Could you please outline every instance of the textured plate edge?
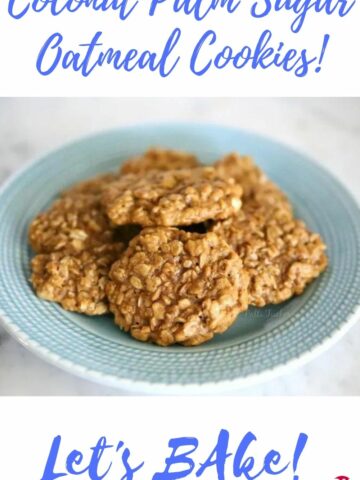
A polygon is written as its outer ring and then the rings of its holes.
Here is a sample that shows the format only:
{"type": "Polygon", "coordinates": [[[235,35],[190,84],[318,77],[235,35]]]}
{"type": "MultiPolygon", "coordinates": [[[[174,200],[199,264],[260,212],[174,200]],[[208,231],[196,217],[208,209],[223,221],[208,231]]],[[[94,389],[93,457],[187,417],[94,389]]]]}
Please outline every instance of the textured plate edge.
{"type": "Polygon", "coordinates": [[[137,381],[110,375],[105,375],[99,371],[91,370],[64,359],[32,340],[8,318],[4,311],[0,310],[0,320],[6,331],[28,350],[40,358],[68,373],[74,374],[81,378],[113,388],[123,389],[133,393],[141,393],[169,395],[175,395],[225,393],[263,383],[290,372],[303,366],[329,349],[334,345],[357,323],[360,312],[360,302],[355,308],[353,312],[342,325],[333,335],[328,337],[320,344],[298,357],[279,365],[272,369],[265,370],[259,373],[224,381],[203,383],[173,384],[137,381]]]}

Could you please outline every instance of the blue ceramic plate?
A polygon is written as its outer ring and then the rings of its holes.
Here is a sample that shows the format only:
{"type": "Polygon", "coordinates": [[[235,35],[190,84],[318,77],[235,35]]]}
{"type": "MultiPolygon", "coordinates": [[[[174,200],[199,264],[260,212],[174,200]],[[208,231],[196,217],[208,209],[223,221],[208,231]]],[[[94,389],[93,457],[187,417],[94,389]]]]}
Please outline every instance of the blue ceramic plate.
{"type": "Polygon", "coordinates": [[[8,330],[23,344],[57,366],[90,379],[136,391],[188,393],[209,391],[213,392],[243,385],[271,376],[310,359],[340,337],[355,321],[360,289],[360,246],[359,209],[344,187],[323,169],[289,148],[264,138],[233,129],[206,125],[174,125],[138,126],[105,133],[78,141],[46,156],[19,173],[4,186],[0,194],[0,313],[8,330]],[[121,161],[144,150],[153,144],[192,151],[205,163],[211,163],[221,155],[234,150],[252,155],[269,176],[287,193],[294,205],[297,215],[306,221],[309,227],[321,233],[327,243],[330,265],[326,272],[308,287],[303,295],[280,305],[259,309],[251,309],[240,317],[233,327],[207,344],[193,348],[177,346],[166,348],[137,342],[114,326],[110,316],[92,318],[65,311],[55,304],[40,300],[34,294],[28,281],[31,252],[27,244],[27,229],[32,218],[49,204],[59,192],[74,182],[98,173],[116,169],[121,161]]]}

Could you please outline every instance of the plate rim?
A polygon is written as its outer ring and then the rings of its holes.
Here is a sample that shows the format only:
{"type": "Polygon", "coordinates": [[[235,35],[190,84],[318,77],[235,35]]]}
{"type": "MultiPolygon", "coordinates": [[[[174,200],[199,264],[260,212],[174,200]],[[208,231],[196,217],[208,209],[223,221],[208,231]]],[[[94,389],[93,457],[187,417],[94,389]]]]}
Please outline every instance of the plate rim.
{"type": "MultiPolygon", "coordinates": [[[[343,337],[359,319],[360,313],[360,297],[354,303],[352,313],[345,318],[337,330],[331,335],[326,336],[323,340],[310,349],[297,356],[275,366],[256,373],[251,373],[237,378],[210,382],[177,383],[155,382],[131,379],[115,375],[106,374],[101,371],[87,368],[64,358],[32,339],[8,316],[4,310],[0,309],[0,321],[6,331],[26,349],[55,367],[84,379],[111,387],[123,389],[134,393],[167,394],[202,394],[234,390],[238,388],[244,388],[267,381],[290,372],[306,364],[326,351],[343,337]]],[[[46,161],[47,157],[67,148],[70,148],[87,140],[119,132],[123,133],[127,130],[154,128],[170,129],[193,128],[215,128],[244,134],[260,141],[265,140],[280,148],[285,148],[297,156],[301,156],[305,161],[318,168],[343,188],[351,199],[360,214],[360,203],[347,186],[330,171],[316,161],[312,160],[306,153],[278,140],[266,135],[224,124],[205,122],[146,122],[137,124],[136,123],[97,131],[60,144],[55,148],[49,149],[26,163],[7,178],[0,187],[1,196],[16,180],[37,164],[46,161]]]]}
{"type": "Polygon", "coordinates": [[[244,388],[263,383],[293,371],[305,365],[335,345],[359,320],[360,310],[360,303],[358,303],[353,312],[333,335],[326,337],[322,343],[318,343],[314,348],[305,352],[301,355],[272,368],[264,369],[263,371],[228,380],[221,380],[213,382],[195,383],[176,383],[146,382],[113,375],[105,374],[100,371],[89,369],[61,357],[32,339],[19,328],[4,312],[0,309],[0,320],[6,331],[26,349],[51,365],[85,380],[89,380],[95,383],[114,388],[123,389],[133,393],[166,394],[175,395],[198,394],[212,394],[215,390],[219,393],[244,388]]]}

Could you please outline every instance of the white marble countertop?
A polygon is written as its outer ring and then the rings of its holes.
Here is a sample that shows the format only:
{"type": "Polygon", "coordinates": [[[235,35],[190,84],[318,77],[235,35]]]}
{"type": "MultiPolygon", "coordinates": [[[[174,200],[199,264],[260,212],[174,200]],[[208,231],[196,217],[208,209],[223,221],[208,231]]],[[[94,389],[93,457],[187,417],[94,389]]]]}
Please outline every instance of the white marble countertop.
{"type": "MultiPolygon", "coordinates": [[[[306,153],[324,165],[346,184],[360,201],[360,99],[127,99],[0,99],[0,182],[26,162],[43,153],[79,136],[122,125],[155,121],[203,121],[235,126],[270,136],[306,153]]],[[[307,365],[282,377],[235,393],[246,395],[360,395],[360,321],[335,346],[307,365]]],[[[72,395],[127,394],[123,391],[107,388],[75,377],[49,365],[24,349],[11,338],[0,325],[0,395],[72,395]]]]}

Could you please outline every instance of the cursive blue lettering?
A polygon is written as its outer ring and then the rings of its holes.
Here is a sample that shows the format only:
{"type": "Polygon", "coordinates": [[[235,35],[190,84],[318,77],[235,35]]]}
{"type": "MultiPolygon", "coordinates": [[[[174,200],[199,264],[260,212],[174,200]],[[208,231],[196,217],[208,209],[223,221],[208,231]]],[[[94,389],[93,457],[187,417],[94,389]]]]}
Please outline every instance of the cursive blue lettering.
{"type": "Polygon", "coordinates": [[[147,50],[140,52],[134,49],[124,52],[110,48],[104,51],[99,51],[99,48],[103,46],[101,42],[102,32],[97,32],[89,43],[80,44],[81,52],[76,52],[72,50],[64,51],[62,46],[63,40],[63,36],[59,33],[52,34],[40,50],[36,64],[38,72],[42,75],[46,76],[51,74],[59,67],[66,69],[72,68],[76,72],[80,71],[83,77],[87,77],[97,68],[106,64],[111,65],[117,70],[123,70],[129,72],[136,68],[141,69],[147,68],[151,71],[157,71],[161,77],[166,77],[170,75],[176,67],[180,60],[179,56],[174,56],[175,49],[181,37],[181,30],[177,27],[171,33],[165,44],[161,54],[147,50]]]}
{"type": "Polygon", "coordinates": [[[265,30],[260,36],[254,48],[246,45],[236,51],[231,46],[227,45],[219,49],[218,53],[210,55],[206,47],[216,44],[217,40],[216,33],[212,30],[208,30],[201,37],[195,47],[190,60],[190,69],[194,74],[199,76],[203,75],[212,67],[218,69],[222,69],[228,66],[232,66],[237,69],[244,68],[248,63],[252,69],[267,69],[272,66],[280,68],[287,72],[292,71],[298,77],[303,77],[307,75],[309,71],[309,66],[317,60],[317,57],[310,58],[306,49],[299,51],[295,49],[286,50],[283,42],[279,42],[277,48],[270,45],[272,38],[272,34],[270,30],[265,30]]]}
{"type": "Polygon", "coordinates": [[[35,13],[39,13],[48,9],[52,16],[57,16],[66,11],[70,13],[75,13],[83,7],[86,8],[91,8],[95,11],[102,11],[104,12],[108,10],[118,11],[118,15],[121,20],[126,20],[134,10],[138,4],[138,0],[133,1],[133,3],[130,3],[131,0],[36,0],[28,1],[25,6],[15,10],[15,4],[19,4],[19,0],[9,0],[8,8],[8,12],[11,17],[15,19],[20,19],[31,10],[35,13]]]}
{"type": "Polygon", "coordinates": [[[166,466],[164,472],[160,473],[155,473],[152,478],[152,480],[175,480],[186,477],[193,471],[195,464],[193,460],[188,456],[196,450],[198,446],[198,439],[190,437],[181,437],[179,438],[170,439],[168,444],[172,451],[170,457],[166,458],[165,463],[166,466]],[[170,472],[171,467],[174,465],[180,465],[184,464],[188,467],[183,470],[178,470],[174,472],[170,472]],[[183,447],[191,447],[183,453],[177,453],[177,450],[183,447]]]}
{"type": "Polygon", "coordinates": [[[218,440],[216,445],[214,449],[208,458],[200,467],[196,473],[196,476],[199,477],[203,474],[206,469],[216,464],[217,476],[217,480],[225,480],[225,463],[227,458],[233,454],[227,452],[229,441],[229,433],[226,429],[222,429],[219,434],[218,440]]]}
{"type": "MultiPolygon", "coordinates": [[[[58,478],[68,476],[78,476],[87,473],[89,480],[103,480],[108,474],[114,462],[109,462],[106,468],[103,468],[103,473],[99,473],[100,465],[105,463],[102,459],[104,452],[108,449],[114,449],[114,445],[108,444],[105,436],[99,438],[95,447],[91,447],[92,453],[89,463],[84,466],[80,469],[75,467],[79,467],[83,464],[84,456],[82,452],[78,450],[74,450],[69,453],[65,462],[66,471],[55,473],[55,467],[57,462],[61,441],[60,435],[53,440],[43,475],[41,480],[55,480],[58,478]]],[[[129,465],[130,450],[124,447],[121,458],[122,460],[122,465],[125,471],[124,475],[121,478],[121,480],[133,480],[134,474],[143,467],[144,462],[133,468],[129,465]]],[[[124,442],[120,441],[115,450],[117,452],[124,446],[124,442]]]]}
{"type": "Polygon", "coordinates": [[[272,11],[277,12],[284,9],[287,11],[293,11],[295,18],[291,24],[291,29],[294,33],[298,33],[301,29],[306,19],[308,12],[312,10],[317,13],[323,12],[327,15],[331,15],[337,12],[340,18],[344,17],[351,11],[357,0],[353,0],[351,4],[346,0],[258,0],[251,6],[251,15],[255,18],[262,18],[270,14],[272,11]]]}
{"type": "Polygon", "coordinates": [[[199,69],[197,66],[198,57],[201,51],[203,46],[206,41],[209,45],[213,45],[216,41],[217,37],[215,31],[209,30],[204,33],[196,45],[190,60],[190,68],[193,73],[200,76],[206,73],[209,69],[212,63],[212,60],[209,60],[207,64],[202,68],[199,69]]]}
{"type": "MultiPolygon", "coordinates": [[[[219,8],[223,9],[231,14],[237,10],[242,0],[174,0],[173,7],[173,11],[176,13],[181,12],[187,15],[192,15],[198,22],[206,18],[210,12],[217,10],[219,8]]],[[[149,11],[149,15],[153,16],[157,10],[157,6],[166,2],[166,0],[151,0],[149,11]]]]}

